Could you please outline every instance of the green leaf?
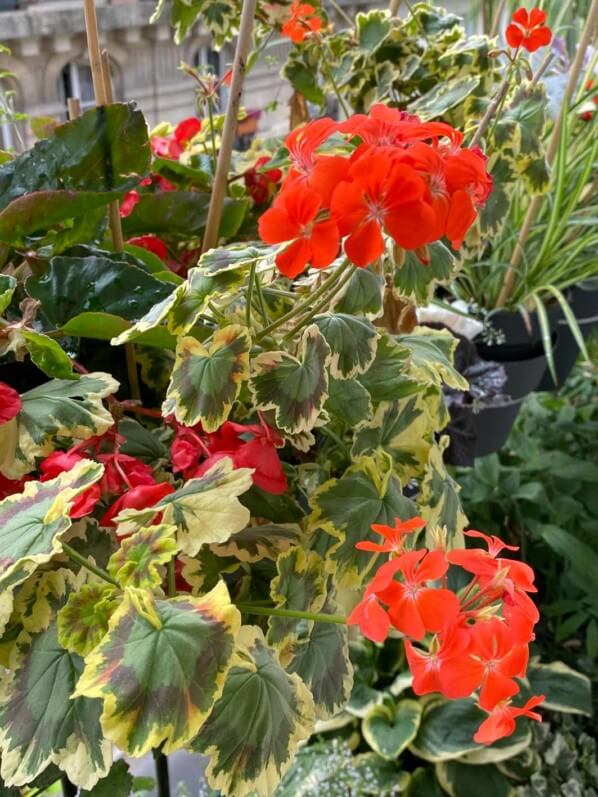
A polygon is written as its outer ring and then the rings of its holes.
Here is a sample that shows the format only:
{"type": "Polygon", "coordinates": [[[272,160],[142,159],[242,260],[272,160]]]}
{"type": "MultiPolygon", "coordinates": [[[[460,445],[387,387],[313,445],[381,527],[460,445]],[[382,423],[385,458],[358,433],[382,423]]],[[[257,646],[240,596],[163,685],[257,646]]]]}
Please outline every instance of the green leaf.
{"type": "Polygon", "coordinates": [[[210,757],[207,773],[210,786],[227,794],[245,795],[253,790],[258,797],[270,797],[275,787],[291,764],[298,744],[312,733],[314,722],[313,702],[309,691],[297,675],[289,675],[280,665],[264,641],[261,631],[256,627],[244,626],[239,635],[239,642],[245,648],[238,653],[237,661],[230,671],[222,695],[193,745],[196,750],[210,757]]]}
{"type": "Polygon", "coordinates": [[[474,734],[487,715],[476,706],[473,699],[447,701],[440,698],[428,703],[424,711],[417,735],[410,747],[411,753],[431,763],[454,760],[474,751],[481,751],[484,757],[478,763],[492,763],[501,761],[511,757],[527,747],[530,741],[529,725],[524,722],[519,722],[513,735],[487,747],[479,746],[473,739],[474,734]]]}
{"type": "Polygon", "coordinates": [[[595,581],[593,574],[598,571],[593,568],[598,568],[598,555],[595,550],[571,533],[553,524],[544,524],[537,527],[543,539],[550,548],[570,563],[573,577],[589,594],[593,594],[595,590],[595,581]]]}
{"type": "Polygon", "coordinates": [[[445,793],[439,785],[432,769],[428,768],[418,768],[412,775],[406,793],[407,797],[445,797],[445,793]]]}
{"type": "Polygon", "coordinates": [[[371,10],[367,12],[361,12],[356,15],[355,23],[358,45],[363,50],[368,53],[372,53],[376,51],[387,37],[391,30],[391,24],[388,11],[379,10],[371,10]]]}
{"type": "Polygon", "coordinates": [[[443,462],[443,452],[448,443],[448,438],[444,437],[430,449],[425,477],[423,481],[420,499],[421,515],[427,522],[427,535],[433,534],[435,528],[445,528],[447,533],[447,546],[452,547],[464,547],[463,529],[467,526],[467,517],[463,511],[459,496],[460,487],[456,481],[452,478],[443,462]]]}
{"type": "Polygon", "coordinates": [[[122,540],[119,548],[110,558],[107,569],[110,575],[123,587],[136,587],[142,589],[152,589],[160,586],[164,579],[164,566],[176,555],[178,548],[175,538],[177,530],[175,526],[166,524],[157,524],[140,530],[122,540]]]}
{"type": "Polygon", "coordinates": [[[356,379],[341,380],[330,377],[329,382],[329,395],[324,408],[328,413],[349,427],[354,427],[371,416],[373,412],[370,395],[367,391],[356,379]]]}
{"type": "Polygon", "coordinates": [[[169,450],[159,437],[160,429],[150,430],[135,420],[124,417],[119,424],[119,433],[126,439],[120,449],[122,453],[135,457],[154,466],[162,461],[169,459],[169,450]]]}
{"type": "Polygon", "coordinates": [[[543,704],[545,708],[566,713],[580,714],[592,717],[592,685],[590,679],[585,675],[569,667],[562,662],[558,661],[547,664],[530,664],[527,673],[527,679],[534,694],[543,694],[547,698],[543,704]]]}
{"type": "Polygon", "coordinates": [[[407,351],[401,347],[389,335],[383,335],[379,340],[375,359],[368,371],[359,377],[359,381],[368,391],[374,404],[383,401],[393,401],[409,395],[422,389],[417,383],[410,379],[408,367],[409,363],[407,351]]]}
{"type": "Polygon", "coordinates": [[[99,372],[82,375],[78,381],[55,379],[21,394],[22,408],[14,420],[0,426],[0,470],[7,478],[18,479],[34,468],[38,457],[47,456],[54,448],[58,439],[83,440],[95,435],[100,435],[113,425],[113,416],[102,406],[102,399],[117,391],[118,383],[108,374],[99,372]]]}
{"type": "Polygon", "coordinates": [[[61,646],[72,653],[76,653],[84,657],[96,647],[107,632],[110,618],[119,605],[120,601],[117,591],[112,585],[101,582],[92,582],[81,586],[77,591],[71,592],[65,605],[59,612],[57,617],[58,629],[58,640],[61,646]]]}
{"type": "Polygon", "coordinates": [[[330,361],[330,348],[316,325],[312,323],[302,335],[297,358],[283,351],[266,352],[253,359],[250,385],[258,410],[274,410],[277,427],[291,434],[295,434],[312,430],[327,397],[328,381],[327,369],[330,361]]]}
{"type": "MultiPolygon", "coordinates": [[[[112,336],[111,344],[115,346],[137,339],[153,331],[155,332],[160,325],[168,316],[171,311],[181,300],[185,293],[187,283],[183,283],[175,288],[172,292],[163,299],[149,308],[132,326],[126,326],[122,328],[112,336]]],[[[160,328],[160,332],[167,333],[167,330],[160,328]]]]}
{"type": "Polygon", "coordinates": [[[212,546],[213,552],[219,556],[233,556],[240,561],[250,563],[257,562],[265,558],[276,561],[280,555],[285,553],[291,548],[298,544],[301,533],[300,527],[294,523],[285,524],[264,524],[246,528],[234,534],[226,543],[212,546]]]}
{"type": "Polygon", "coordinates": [[[119,525],[119,533],[128,534],[149,523],[158,513],[162,514],[163,523],[176,525],[177,529],[177,544],[180,550],[193,557],[205,543],[225,543],[231,536],[245,527],[250,519],[249,511],[239,502],[238,497],[251,487],[251,470],[245,468],[233,469],[231,458],[225,457],[217,462],[201,477],[188,480],[181,488],[163,498],[152,507],[142,510],[126,509],[114,519],[119,525]]]}
{"type": "Polygon", "coordinates": [[[418,115],[425,121],[443,116],[448,111],[461,103],[479,86],[481,78],[475,75],[464,75],[437,83],[433,88],[410,103],[407,108],[410,112],[418,115]]]}
{"type": "Polygon", "coordinates": [[[404,699],[398,702],[391,699],[370,709],[362,723],[362,731],[365,739],[372,749],[385,759],[391,761],[396,759],[414,739],[418,730],[422,713],[422,703],[415,700],[404,699]]]}
{"type": "Polygon", "coordinates": [[[414,251],[406,251],[401,265],[395,264],[394,275],[394,285],[401,295],[407,298],[412,298],[419,304],[427,304],[435,287],[439,283],[446,282],[453,276],[456,269],[456,259],[445,245],[440,242],[435,242],[427,245],[429,257],[429,262],[424,265],[414,251]]]}
{"type": "Polygon", "coordinates": [[[345,288],[336,299],[334,306],[335,312],[342,313],[352,316],[364,316],[370,320],[377,318],[382,314],[382,284],[378,277],[371,271],[365,268],[357,268],[353,272],[345,288]]]}
{"type": "Polygon", "coordinates": [[[17,665],[4,685],[0,706],[0,748],[2,752],[2,778],[9,785],[21,786],[32,781],[50,764],[56,764],[76,786],[91,789],[100,778],[104,777],[110,768],[112,752],[110,743],[103,738],[100,723],[101,702],[83,697],[71,699],[77,679],[83,668],[83,661],[79,656],[64,649],[58,641],[56,622],[52,622],[46,629],[32,637],[25,634],[18,645],[17,665]]]}
{"type": "MultiPolygon", "coordinates": [[[[298,639],[290,642],[288,650],[281,655],[287,672],[298,674],[311,691],[314,700],[316,716],[323,720],[336,716],[346,705],[350,697],[353,684],[353,667],[349,657],[348,636],[348,626],[335,623],[315,622],[310,624],[307,632],[298,639]]],[[[323,614],[340,614],[340,608],[329,592],[320,610],[323,614]]]]}
{"type": "Polygon", "coordinates": [[[387,454],[379,458],[363,457],[356,462],[338,479],[332,479],[324,483],[315,493],[310,502],[313,511],[308,520],[310,530],[321,529],[336,540],[328,552],[328,558],[337,568],[338,584],[343,587],[358,588],[375,565],[377,557],[367,552],[355,550],[355,544],[362,540],[379,541],[379,537],[370,530],[373,523],[394,525],[396,517],[405,520],[417,515],[415,504],[402,495],[401,484],[392,472],[392,463],[387,454]]]}
{"type": "Polygon", "coordinates": [[[206,720],[216,700],[220,697],[231,661],[240,621],[239,613],[231,603],[225,585],[221,582],[209,593],[199,598],[181,597],[164,600],[154,599],[149,591],[127,589],[120,607],[111,617],[109,631],[100,644],[85,660],[85,668],[77,684],[75,696],[97,697],[103,699],[102,727],[107,738],[130,755],[140,756],[161,745],[166,755],[192,741],[206,720]]]}
{"type": "Polygon", "coordinates": [[[17,285],[17,281],[13,276],[0,274],[0,314],[4,313],[4,312],[9,305],[12,299],[12,297],[17,285]]]}
{"type": "Polygon", "coordinates": [[[74,316],[84,312],[99,312],[112,314],[128,320],[139,319],[151,307],[168,296],[172,291],[172,286],[160,281],[142,269],[126,262],[100,256],[74,257],[59,256],[52,259],[47,269],[42,275],[30,277],[25,284],[29,295],[41,301],[45,315],[57,326],[65,324],[74,316]]]}
{"type": "MultiPolygon", "coordinates": [[[[127,797],[140,789],[134,789],[134,783],[135,779],[129,770],[129,765],[122,758],[114,762],[107,775],[101,780],[90,790],[82,790],[81,797],[127,797]]],[[[149,789],[153,788],[154,782],[150,777],[149,782],[149,789]]]]}
{"type": "MultiPolygon", "coordinates": [[[[326,575],[323,562],[319,555],[312,551],[307,552],[297,546],[282,555],[277,560],[277,577],[271,581],[270,594],[276,607],[296,611],[320,612],[326,597],[326,575]]],[[[275,645],[281,645],[296,636],[301,620],[281,617],[269,617],[268,643],[275,645]]]]}
{"type": "Polygon", "coordinates": [[[371,322],[362,318],[339,313],[319,315],[314,318],[314,322],[326,340],[331,350],[330,369],[331,376],[338,379],[348,379],[368,370],[375,357],[378,340],[378,334],[371,322]]]}
{"type": "Polygon", "coordinates": [[[74,499],[102,477],[103,465],[83,459],[71,470],[60,474],[57,478],[44,482],[31,481],[26,483],[23,492],[8,497],[0,502],[0,548],[2,555],[0,562],[0,627],[4,627],[11,613],[14,589],[41,565],[48,562],[62,550],[60,541],[66,531],[71,527],[70,510],[74,499]]]}
{"type": "Polygon", "coordinates": [[[481,788],[485,797],[514,797],[516,792],[507,779],[495,765],[475,766],[469,766],[457,761],[451,761],[436,764],[436,775],[443,789],[452,797],[479,797],[481,788]]]}
{"type": "Polygon", "coordinates": [[[206,310],[210,302],[216,299],[221,295],[232,292],[242,284],[245,264],[239,264],[238,268],[224,269],[220,272],[210,273],[202,267],[190,269],[181,295],[167,314],[167,322],[168,330],[173,334],[179,336],[189,333],[200,317],[206,310]]]}
{"type": "Polygon", "coordinates": [[[469,382],[454,368],[453,359],[458,340],[447,330],[431,330],[427,328],[419,327],[414,333],[397,336],[397,342],[409,351],[410,359],[410,374],[412,378],[425,385],[432,385],[440,387],[443,383],[456,390],[467,390],[469,382]]]}
{"type": "Polygon", "coordinates": [[[246,327],[235,324],[216,330],[208,347],[193,338],[182,337],[177,344],[175,364],[162,408],[163,415],[174,415],[179,422],[191,427],[200,422],[206,433],[215,432],[227,419],[244,381],[249,377],[249,354],[251,343],[249,332],[246,327]]]}
{"type": "Polygon", "coordinates": [[[77,380],[81,377],[73,371],[72,361],[56,341],[38,332],[32,330],[24,329],[20,333],[23,337],[32,362],[48,376],[57,378],[77,380]]]}

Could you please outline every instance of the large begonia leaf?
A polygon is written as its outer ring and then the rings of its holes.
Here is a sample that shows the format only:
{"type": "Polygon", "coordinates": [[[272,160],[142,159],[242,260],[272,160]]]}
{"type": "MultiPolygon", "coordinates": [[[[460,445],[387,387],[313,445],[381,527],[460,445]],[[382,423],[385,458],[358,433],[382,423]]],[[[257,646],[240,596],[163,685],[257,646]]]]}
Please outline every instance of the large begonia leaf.
{"type": "Polygon", "coordinates": [[[314,318],[314,322],[320,330],[331,349],[330,370],[331,375],[338,379],[348,379],[368,370],[376,354],[378,335],[372,323],[365,318],[340,313],[319,315],[314,318]]]}
{"type": "Polygon", "coordinates": [[[394,276],[394,285],[400,294],[408,298],[413,298],[418,304],[425,304],[429,301],[435,285],[441,282],[449,280],[453,275],[456,269],[457,262],[455,257],[445,245],[440,242],[428,243],[428,260],[424,265],[421,261],[414,250],[405,251],[403,262],[399,265],[395,265],[394,276]]]}
{"type": "Polygon", "coordinates": [[[162,407],[163,415],[174,415],[179,422],[192,427],[199,422],[206,433],[215,432],[227,419],[243,383],[249,376],[249,354],[251,343],[249,332],[245,326],[234,324],[215,331],[209,346],[205,346],[193,337],[182,337],[177,344],[175,363],[162,407]]]}
{"type": "Polygon", "coordinates": [[[142,113],[130,104],[115,104],[86,111],[81,117],[56,127],[50,137],[39,142],[30,150],[0,166],[0,240],[22,246],[25,236],[48,228],[62,221],[79,217],[121,195],[134,186],[149,168],[150,150],[146,123],[142,113]]]}
{"type": "Polygon", "coordinates": [[[82,375],[78,381],[56,379],[29,390],[21,395],[22,407],[18,415],[10,422],[0,425],[0,471],[8,478],[16,479],[35,468],[36,458],[48,455],[53,449],[57,440],[83,440],[103,433],[114,424],[112,416],[102,405],[102,399],[114,393],[118,388],[118,382],[106,373],[98,372],[82,375]]]}
{"type": "Polygon", "coordinates": [[[377,458],[363,457],[347,470],[340,478],[327,481],[317,490],[310,501],[313,511],[309,518],[310,529],[320,529],[336,539],[328,553],[329,560],[336,565],[339,583],[342,587],[359,588],[375,563],[377,557],[368,552],[356,550],[354,545],[361,540],[379,541],[379,536],[372,532],[371,525],[375,523],[393,525],[397,517],[403,520],[417,516],[417,508],[413,502],[403,496],[400,482],[393,474],[392,461],[385,453],[377,458]]]}
{"type": "Polygon", "coordinates": [[[0,504],[0,626],[4,626],[11,614],[14,589],[41,565],[51,560],[53,556],[61,551],[61,538],[72,525],[69,513],[73,500],[102,477],[103,465],[83,459],[72,470],[60,474],[57,478],[44,482],[31,481],[26,484],[23,492],[5,498],[0,504]]]}
{"type": "Polygon", "coordinates": [[[95,648],[107,632],[110,618],[120,604],[120,598],[117,588],[104,582],[92,582],[83,585],[75,591],[71,592],[66,603],[58,613],[57,619],[58,627],[58,640],[65,649],[84,657],[95,648]]]}
{"type": "MultiPolygon", "coordinates": [[[[271,597],[277,608],[298,611],[320,612],[326,597],[326,575],[323,561],[318,554],[313,551],[306,552],[302,548],[296,547],[279,557],[276,564],[278,575],[271,583],[270,590],[271,597]]],[[[300,623],[297,619],[272,616],[269,621],[268,643],[281,645],[294,636],[300,623]]]]}
{"type": "Polygon", "coordinates": [[[407,351],[398,345],[394,339],[387,335],[383,335],[379,340],[375,358],[367,371],[359,376],[358,380],[368,391],[374,404],[383,401],[392,401],[409,395],[421,389],[420,385],[410,378],[409,367],[409,356],[407,351]]]}
{"type": "Polygon", "coordinates": [[[123,260],[119,262],[106,257],[92,255],[85,257],[54,256],[43,274],[29,278],[26,285],[29,295],[41,301],[44,313],[52,323],[61,326],[80,313],[101,311],[129,320],[136,320],[157,303],[165,299],[173,290],[172,285],[162,282],[144,270],[123,260]]]}
{"type": "Polygon", "coordinates": [[[444,383],[453,389],[466,390],[469,382],[454,368],[453,357],[458,341],[448,330],[434,330],[420,327],[416,329],[414,333],[399,335],[397,339],[398,343],[409,351],[410,357],[410,373],[412,377],[422,384],[440,386],[444,383]]]}
{"type": "MultiPolygon", "coordinates": [[[[327,719],[336,715],[344,708],[350,697],[353,684],[353,667],[349,657],[348,628],[344,624],[328,622],[315,622],[310,624],[308,631],[298,639],[292,639],[281,655],[285,667],[289,673],[297,673],[310,689],[314,700],[316,714],[319,719],[327,719]]],[[[341,609],[329,592],[319,611],[324,614],[338,615],[341,609]]]]}
{"type": "Polygon", "coordinates": [[[312,324],[305,331],[301,340],[297,357],[291,355],[283,351],[265,352],[252,360],[252,373],[250,384],[258,410],[274,410],[277,427],[291,434],[295,434],[312,430],[327,398],[328,380],[328,367],[330,360],[330,348],[316,325],[312,324]]]}
{"type": "Polygon", "coordinates": [[[460,488],[456,481],[450,475],[443,461],[443,452],[449,442],[448,437],[443,437],[437,445],[433,446],[430,450],[420,497],[421,515],[427,522],[427,533],[433,533],[435,528],[445,528],[447,535],[447,544],[451,547],[460,547],[464,546],[463,530],[467,525],[467,517],[464,513],[459,497],[460,488]]]}
{"type": "Polygon", "coordinates": [[[159,746],[168,754],[188,743],[195,737],[221,694],[234,651],[235,640],[240,624],[240,614],[231,603],[226,586],[221,582],[209,593],[199,598],[181,597],[161,600],[153,598],[150,592],[127,588],[120,608],[111,617],[108,632],[98,647],[85,659],[85,668],[76,688],[76,696],[98,697],[103,700],[102,727],[107,738],[131,755],[140,756],[159,746]]]}
{"type": "Polygon", "coordinates": [[[160,586],[164,579],[164,566],[176,555],[178,548],[176,541],[176,527],[168,524],[157,524],[140,530],[122,540],[119,548],[110,558],[107,569],[110,575],[123,587],[133,587],[151,589],[160,586]]]}
{"type": "Polygon", "coordinates": [[[0,315],[4,312],[9,305],[17,285],[17,281],[13,276],[0,274],[0,315]]]}
{"type": "Polygon", "coordinates": [[[111,745],[103,736],[100,724],[101,702],[83,697],[71,699],[77,680],[83,669],[83,661],[81,657],[64,649],[58,641],[57,627],[55,619],[41,632],[32,636],[25,634],[19,643],[16,667],[3,683],[0,700],[0,746],[2,757],[1,772],[3,780],[9,785],[21,786],[32,781],[50,764],[55,763],[75,785],[89,789],[109,771],[112,757],[111,745]]]}
{"type": "Polygon", "coordinates": [[[152,507],[142,510],[124,509],[116,518],[122,533],[129,533],[149,523],[157,513],[161,513],[163,522],[177,526],[177,542],[179,549],[189,556],[195,556],[203,544],[226,542],[230,536],[244,528],[249,521],[250,513],[238,500],[239,496],[251,487],[251,470],[246,468],[234,469],[230,458],[226,457],[217,462],[201,477],[188,480],[181,488],[163,498],[152,507]]]}
{"type": "Polygon", "coordinates": [[[331,377],[329,381],[329,394],[324,409],[332,416],[348,427],[354,427],[371,416],[373,412],[371,398],[367,390],[355,379],[342,380],[331,377]]]}
{"type": "MultiPolygon", "coordinates": [[[[119,331],[112,337],[111,344],[116,346],[139,338],[143,335],[156,330],[167,317],[173,308],[183,298],[186,288],[186,283],[182,283],[161,301],[154,305],[140,318],[132,325],[122,331],[119,331]]],[[[167,334],[167,330],[162,330],[167,334]]]]}
{"type": "Polygon", "coordinates": [[[372,320],[382,315],[382,284],[378,277],[369,269],[357,268],[353,272],[349,281],[334,303],[334,312],[365,317],[372,320]]]}
{"type": "Polygon", "coordinates": [[[274,560],[298,543],[301,535],[301,529],[297,524],[289,523],[285,524],[266,524],[248,527],[236,533],[225,543],[212,546],[212,551],[219,556],[233,556],[239,561],[251,563],[260,561],[265,558],[274,560]]]}
{"type": "Polygon", "coordinates": [[[207,773],[210,785],[228,797],[234,797],[255,792],[258,797],[271,797],[282,776],[291,764],[298,745],[312,733],[315,719],[313,701],[309,690],[297,675],[289,675],[279,664],[272,650],[266,644],[258,627],[244,626],[239,635],[239,642],[243,647],[229,673],[222,695],[193,745],[196,750],[210,757],[207,773]]]}
{"type": "Polygon", "coordinates": [[[379,449],[389,452],[396,464],[397,471],[405,480],[421,475],[428,458],[428,453],[434,442],[434,433],[438,430],[440,413],[443,408],[442,399],[439,393],[435,392],[429,395],[423,391],[395,402],[381,402],[372,417],[358,426],[355,432],[352,453],[355,456],[372,453],[379,449]]]}

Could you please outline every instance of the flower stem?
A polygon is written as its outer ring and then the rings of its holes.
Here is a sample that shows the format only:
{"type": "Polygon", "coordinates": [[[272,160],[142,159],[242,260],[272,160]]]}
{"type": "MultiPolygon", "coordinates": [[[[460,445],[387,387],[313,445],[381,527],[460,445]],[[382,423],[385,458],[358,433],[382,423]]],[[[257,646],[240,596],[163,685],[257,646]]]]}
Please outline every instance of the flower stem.
{"type": "Polygon", "coordinates": [[[251,329],[251,308],[254,284],[256,276],[256,263],[255,261],[251,264],[248,281],[246,296],[246,325],[248,329],[251,329]]]}
{"type": "Polygon", "coordinates": [[[322,614],[295,610],[281,609],[248,604],[237,604],[237,607],[242,613],[249,614],[290,618],[303,619],[318,622],[330,623],[346,625],[346,616],[327,614],[322,614]]]}
{"type": "Polygon", "coordinates": [[[210,129],[212,165],[214,176],[216,172],[218,158],[217,153],[214,124],[213,103],[213,97],[208,94],[207,99],[210,129]]]}
{"type": "Polygon", "coordinates": [[[157,785],[157,791],[158,797],[170,797],[170,785],[168,760],[166,756],[159,748],[156,748],[152,751],[154,759],[157,785]]]}
{"type": "Polygon", "coordinates": [[[320,301],[313,305],[310,311],[283,337],[283,341],[289,340],[308,322],[317,314],[328,306],[333,298],[339,291],[351,278],[353,274],[353,268],[346,271],[340,280],[338,280],[331,293],[323,297],[320,301]]]}
{"type": "Polygon", "coordinates": [[[104,570],[100,568],[79,553],[67,543],[61,542],[63,551],[68,555],[70,559],[76,562],[105,581],[117,587],[120,587],[119,583],[114,579],[104,570]]]}

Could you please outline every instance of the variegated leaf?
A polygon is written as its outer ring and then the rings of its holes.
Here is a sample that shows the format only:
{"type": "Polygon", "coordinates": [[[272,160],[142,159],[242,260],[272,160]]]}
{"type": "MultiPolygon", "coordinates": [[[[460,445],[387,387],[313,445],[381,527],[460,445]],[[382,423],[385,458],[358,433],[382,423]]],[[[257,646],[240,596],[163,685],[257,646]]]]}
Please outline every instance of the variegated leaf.
{"type": "Polygon", "coordinates": [[[135,587],[149,589],[161,586],[164,576],[164,567],[176,554],[178,550],[176,539],[176,526],[162,523],[154,526],[143,528],[122,540],[119,548],[110,558],[107,569],[110,575],[123,587],[135,587]]]}
{"type": "Polygon", "coordinates": [[[12,610],[14,589],[36,570],[42,564],[51,560],[53,556],[61,551],[60,539],[71,526],[69,513],[73,500],[81,493],[101,478],[103,471],[103,465],[83,459],[70,471],[62,473],[56,478],[46,482],[27,482],[23,492],[9,497],[0,502],[0,629],[6,624],[12,610]]]}
{"type": "Polygon", "coordinates": [[[332,416],[348,427],[354,427],[371,416],[373,412],[371,398],[367,390],[356,379],[340,380],[331,377],[329,381],[329,395],[325,405],[325,410],[332,416]]]}
{"type": "Polygon", "coordinates": [[[66,650],[84,657],[96,647],[107,632],[110,618],[121,602],[117,589],[111,585],[103,582],[92,582],[84,585],[71,593],[66,603],[59,612],[57,617],[59,642],[66,650]]]}
{"type": "Polygon", "coordinates": [[[334,544],[328,549],[327,556],[337,568],[338,584],[342,587],[359,588],[375,564],[377,557],[368,552],[356,550],[354,545],[361,540],[379,541],[379,537],[372,532],[371,525],[375,523],[393,525],[396,518],[407,519],[417,515],[417,508],[413,502],[403,496],[400,482],[393,474],[392,460],[386,453],[376,457],[362,457],[339,478],[327,481],[317,490],[310,501],[312,512],[308,520],[311,531],[320,530],[335,538],[334,544]]]}
{"type": "Polygon", "coordinates": [[[336,299],[333,310],[338,313],[343,313],[353,316],[363,316],[371,321],[382,314],[382,281],[368,268],[356,268],[353,272],[349,281],[344,289],[336,299]]]}
{"type": "Polygon", "coordinates": [[[398,345],[395,340],[388,335],[384,335],[379,340],[375,359],[367,371],[357,379],[368,392],[373,402],[392,401],[412,394],[421,389],[420,385],[410,378],[408,367],[409,361],[407,351],[398,345]]]}
{"type": "MultiPolygon", "coordinates": [[[[327,719],[336,715],[342,710],[349,700],[353,684],[353,667],[349,658],[348,629],[346,625],[328,622],[315,622],[310,624],[308,631],[298,639],[292,639],[289,643],[287,649],[282,651],[281,658],[287,671],[291,673],[297,673],[309,688],[312,694],[318,719],[327,719]]],[[[341,609],[329,592],[319,611],[323,614],[338,615],[341,609]]]]}
{"type": "Polygon", "coordinates": [[[403,261],[399,264],[395,264],[394,275],[394,286],[401,295],[407,298],[413,298],[418,304],[427,304],[436,285],[449,280],[455,274],[457,262],[455,257],[446,246],[440,242],[435,242],[427,245],[428,259],[427,263],[423,264],[415,251],[405,251],[403,261]]]}
{"type": "Polygon", "coordinates": [[[146,313],[131,326],[117,336],[111,339],[111,345],[117,346],[133,340],[137,338],[144,333],[157,327],[165,320],[172,309],[183,297],[186,283],[182,283],[173,290],[169,295],[149,309],[146,313]]]}
{"type": "Polygon", "coordinates": [[[107,738],[131,755],[140,756],[159,746],[168,754],[190,742],[201,728],[222,691],[233,653],[240,620],[239,613],[231,603],[225,585],[221,582],[208,594],[198,598],[180,597],[166,600],[154,599],[150,592],[127,588],[120,607],[111,617],[108,632],[100,644],[85,660],[85,668],[76,688],[76,695],[103,699],[102,727],[107,738]]]}
{"type": "Polygon", "coordinates": [[[111,762],[111,744],[103,737],[100,725],[101,702],[84,698],[71,699],[76,682],[83,668],[81,657],[64,649],[58,641],[57,625],[55,619],[41,632],[32,636],[24,633],[17,645],[17,654],[11,663],[13,668],[2,685],[0,701],[0,747],[2,755],[1,776],[8,785],[20,786],[31,782],[50,764],[55,763],[75,785],[89,789],[108,772],[111,762]]]}
{"type": "Polygon", "coordinates": [[[242,566],[239,561],[230,556],[222,557],[213,553],[209,546],[203,546],[195,557],[189,557],[183,554],[178,556],[177,560],[182,563],[181,576],[191,588],[191,595],[197,595],[202,594],[214,588],[224,573],[234,573],[242,566]]]}
{"type": "Polygon", "coordinates": [[[233,403],[238,396],[242,383],[249,377],[249,354],[251,343],[248,328],[238,325],[230,325],[215,332],[211,344],[207,347],[192,337],[181,337],[177,345],[175,362],[162,410],[164,415],[174,414],[179,422],[191,426],[201,422],[203,430],[209,433],[216,431],[229,416],[233,403]]]}
{"type": "Polygon", "coordinates": [[[249,512],[237,499],[252,486],[251,470],[246,468],[234,469],[230,458],[226,457],[220,460],[201,477],[189,480],[179,489],[163,498],[152,507],[142,510],[124,509],[116,518],[120,533],[130,533],[150,523],[157,513],[162,513],[163,523],[177,526],[177,544],[179,549],[190,556],[196,555],[203,544],[211,543],[225,543],[231,535],[245,528],[250,518],[249,512]]]}
{"type": "Polygon", "coordinates": [[[13,276],[0,274],[0,314],[4,313],[4,312],[10,303],[18,282],[13,276]]]}
{"type": "Polygon", "coordinates": [[[279,664],[272,650],[266,645],[261,631],[258,627],[243,626],[239,635],[239,641],[243,648],[229,672],[223,693],[193,745],[194,749],[210,757],[207,773],[210,785],[228,797],[252,794],[262,797],[271,797],[280,780],[292,762],[298,745],[311,735],[315,721],[313,701],[309,690],[297,675],[289,675],[279,664]]]}
{"type": "Polygon", "coordinates": [[[277,427],[291,434],[295,434],[308,431],[313,428],[326,400],[328,385],[328,366],[330,362],[330,348],[316,325],[312,324],[304,332],[300,343],[297,358],[283,351],[266,352],[253,359],[250,385],[258,410],[274,410],[277,427]]]}
{"type": "Polygon", "coordinates": [[[378,339],[378,334],[372,323],[366,319],[341,313],[333,314],[328,313],[314,317],[314,322],[326,340],[331,349],[330,370],[331,376],[338,379],[348,379],[368,370],[376,354],[378,339]]]}
{"type": "MultiPolygon", "coordinates": [[[[277,559],[277,577],[271,582],[270,593],[276,608],[302,611],[319,612],[326,598],[326,575],[323,561],[318,554],[313,551],[307,552],[296,546],[277,559]]],[[[276,645],[282,645],[295,635],[301,620],[274,616],[269,618],[268,643],[276,645]]]]}
{"type": "MultiPolygon", "coordinates": [[[[467,517],[464,513],[459,497],[460,488],[456,481],[451,477],[443,461],[443,452],[449,444],[449,438],[445,436],[441,438],[437,445],[430,449],[426,472],[419,501],[421,510],[421,516],[427,521],[427,535],[434,533],[435,528],[446,529],[447,537],[447,543],[449,547],[464,547],[463,529],[467,526],[467,517]]],[[[433,541],[428,539],[428,544],[433,541]]]]}
{"type": "Polygon", "coordinates": [[[301,533],[300,527],[292,522],[287,524],[267,524],[248,527],[235,534],[224,544],[212,546],[212,550],[217,556],[228,557],[232,556],[240,561],[249,563],[258,562],[265,558],[275,560],[282,554],[298,543],[301,533]]]}
{"type": "Polygon", "coordinates": [[[412,334],[398,335],[397,340],[399,344],[408,350],[410,356],[409,371],[412,378],[425,385],[432,385],[440,387],[444,383],[455,390],[467,390],[468,382],[455,368],[453,364],[454,354],[458,341],[448,330],[434,330],[423,327],[417,327],[412,334]]]}
{"type": "Polygon", "coordinates": [[[187,279],[183,286],[183,292],[178,300],[168,313],[167,322],[168,331],[177,336],[187,335],[200,318],[206,311],[210,302],[222,294],[233,291],[243,283],[243,272],[234,270],[211,273],[201,268],[193,268],[188,271],[187,279]]]}
{"type": "Polygon", "coordinates": [[[480,79],[479,75],[466,74],[436,83],[433,88],[410,103],[407,107],[410,112],[416,114],[425,120],[441,117],[453,107],[463,102],[480,84],[480,79]]]}
{"type": "Polygon", "coordinates": [[[109,374],[99,372],[82,375],[78,381],[56,379],[29,390],[21,395],[22,409],[13,421],[0,425],[0,471],[8,478],[17,479],[33,469],[37,458],[48,455],[59,439],[83,440],[103,433],[114,424],[112,416],[102,405],[102,399],[116,392],[118,384],[109,374]]]}

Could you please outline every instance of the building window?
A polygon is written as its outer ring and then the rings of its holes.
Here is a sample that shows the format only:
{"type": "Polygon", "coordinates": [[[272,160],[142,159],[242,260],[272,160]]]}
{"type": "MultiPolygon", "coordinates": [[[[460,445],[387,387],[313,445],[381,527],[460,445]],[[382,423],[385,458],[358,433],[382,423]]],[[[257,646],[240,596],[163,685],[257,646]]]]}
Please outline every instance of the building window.
{"type": "Polygon", "coordinates": [[[201,47],[195,52],[193,60],[193,66],[203,72],[209,72],[216,77],[221,77],[222,72],[221,57],[221,53],[206,45],[201,47]]]}
{"type": "Polygon", "coordinates": [[[79,98],[82,111],[95,107],[95,98],[91,68],[88,64],[72,62],[65,65],[61,73],[60,80],[61,84],[60,86],[62,98],[66,105],[69,98],[79,98]]]}

